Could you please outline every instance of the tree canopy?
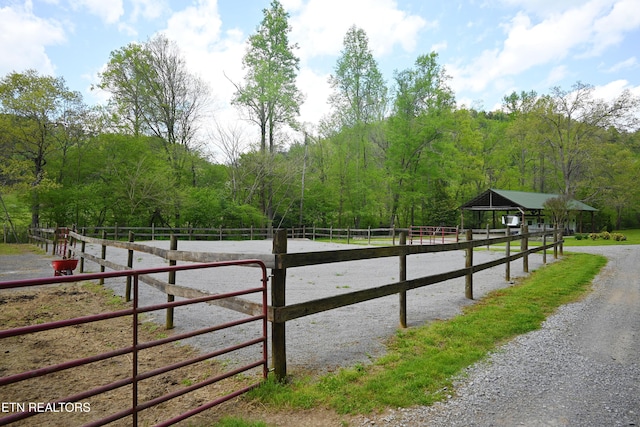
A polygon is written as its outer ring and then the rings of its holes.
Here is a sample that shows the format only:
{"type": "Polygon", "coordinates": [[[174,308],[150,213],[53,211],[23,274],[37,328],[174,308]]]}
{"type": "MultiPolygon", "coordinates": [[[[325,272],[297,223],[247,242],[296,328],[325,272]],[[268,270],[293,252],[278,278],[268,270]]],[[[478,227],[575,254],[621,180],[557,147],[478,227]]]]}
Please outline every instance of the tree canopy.
{"type": "MultiPolygon", "coordinates": [[[[593,86],[578,81],[572,88],[551,88],[548,93],[522,91],[504,95],[502,109],[483,111],[457,105],[450,78],[435,52],[420,53],[411,68],[395,71],[390,82],[384,81],[364,30],[354,26],[349,29],[329,81],[331,113],[313,128],[297,123],[303,97],[296,85],[299,69],[298,47],[289,41],[289,17],[279,0],[272,1],[255,33],[249,37],[243,63],[245,74],[231,101],[259,131],[257,139],[238,125],[218,123],[210,136],[197,132],[203,121],[217,122],[208,109],[210,88],[190,72],[176,44],[161,34],[141,44],[130,44],[112,52],[98,86],[112,95],[107,105],[86,106],[80,94],[69,89],[62,77],[42,76],[32,70],[11,73],[0,80],[0,191],[18,200],[31,213],[22,225],[43,223],[86,226],[116,224],[210,227],[265,226],[364,227],[426,225],[457,225],[460,220],[459,206],[489,188],[555,193],[562,196],[550,209],[557,221],[565,221],[562,199],[579,199],[599,209],[592,225],[595,229],[640,226],[640,122],[640,101],[628,91],[611,100],[597,99],[593,86]],[[213,162],[202,148],[215,142],[226,155],[224,163],[213,162]]],[[[481,217],[464,219],[465,224],[486,220],[481,217]]]]}

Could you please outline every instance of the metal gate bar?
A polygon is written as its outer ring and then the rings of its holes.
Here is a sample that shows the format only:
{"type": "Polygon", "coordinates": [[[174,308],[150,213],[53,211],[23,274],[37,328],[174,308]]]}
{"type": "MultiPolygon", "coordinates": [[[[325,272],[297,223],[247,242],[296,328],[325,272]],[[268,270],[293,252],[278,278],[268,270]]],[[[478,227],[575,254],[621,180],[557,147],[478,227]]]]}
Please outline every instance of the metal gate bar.
{"type": "MultiPolygon", "coordinates": [[[[246,371],[262,366],[262,377],[266,379],[268,372],[267,326],[267,274],[265,264],[259,260],[241,260],[163,267],[157,268],[65,276],[4,282],[0,282],[0,289],[27,288],[40,285],[54,284],[122,277],[133,277],[134,287],[133,307],[128,309],[35,325],[21,327],[0,331],[0,340],[6,338],[126,316],[132,316],[133,342],[131,346],[84,358],[77,359],[0,378],[0,387],[26,380],[108,359],[126,354],[132,354],[132,376],[48,403],[77,402],[128,385],[132,386],[132,407],[92,422],[86,426],[101,426],[128,416],[133,416],[133,425],[137,425],[138,413],[141,411],[246,371]],[[244,265],[257,265],[262,269],[261,286],[234,292],[141,307],[138,294],[140,275],[178,271],[244,265]],[[249,294],[262,293],[262,311],[260,315],[252,316],[156,340],[140,343],[138,339],[138,323],[140,314],[172,307],[183,306],[249,294]],[[138,373],[137,355],[139,351],[200,335],[240,325],[258,321],[262,323],[261,337],[142,373],[138,373]],[[262,359],[143,403],[138,403],[137,388],[138,382],[155,376],[244,348],[262,344],[262,359]]],[[[218,398],[157,425],[167,426],[190,417],[257,387],[261,383],[256,383],[218,398]]],[[[4,425],[39,414],[38,412],[24,411],[0,418],[0,425],[4,425]]]]}

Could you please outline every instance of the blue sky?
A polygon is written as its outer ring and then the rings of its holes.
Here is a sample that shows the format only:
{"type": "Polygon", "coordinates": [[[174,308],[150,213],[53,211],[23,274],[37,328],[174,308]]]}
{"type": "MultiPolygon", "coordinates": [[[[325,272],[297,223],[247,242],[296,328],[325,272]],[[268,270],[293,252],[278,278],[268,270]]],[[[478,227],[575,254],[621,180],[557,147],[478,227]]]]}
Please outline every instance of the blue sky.
{"type": "MultiPolygon", "coordinates": [[[[554,85],[569,89],[577,80],[596,86],[598,97],[610,99],[626,88],[640,96],[640,0],[280,0],[290,14],[291,40],[299,45],[297,53],[302,60],[298,86],[306,96],[301,119],[314,125],[330,111],[326,102],[330,92],[327,80],[341,51],[343,38],[348,28],[354,24],[366,31],[370,46],[386,79],[391,86],[394,71],[411,67],[419,55],[436,50],[450,77],[458,104],[489,110],[499,108],[503,96],[514,91],[535,91],[543,95],[554,85]]],[[[215,115],[234,121],[234,113],[228,105],[234,90],[224,74],[237,82],[244,78],[241,63],[247,37],[255,31],[271,0],[0,0],[0,75],[32,68],[43,74],[63,76],[71,89],[82,92],[88,104],[105,102],[106,94],[88,90],[113,51],[135,41],[144,41],[160,31],[177,42],[191,71],[209,83],[216,102],[215,115]]]]}

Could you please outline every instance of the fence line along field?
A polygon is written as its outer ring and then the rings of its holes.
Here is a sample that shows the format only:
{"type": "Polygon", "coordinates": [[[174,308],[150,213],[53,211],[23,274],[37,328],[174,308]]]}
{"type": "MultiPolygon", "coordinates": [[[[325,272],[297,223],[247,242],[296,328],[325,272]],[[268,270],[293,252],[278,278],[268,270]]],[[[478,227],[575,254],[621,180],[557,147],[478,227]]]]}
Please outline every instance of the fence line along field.
{"type": "MultiPolygon", "coordinates": [[[[398,326],[399,299],[396,294],[287,321],[286,340],[286,363],[293,370],[321,372],[368,361],[384,352],[384,342],[393,335],[398,326]]],[[[375,288],[399,281],[400,275],[397,256],[319,265],[311,265],[286,269],[286,304],[290,305],[375,288]]],[[[407,317],[409,326],[454,316],[460,312],[462,306],[472,303],[465,295],[465,278],[461,277],[410,291],[407,300],[407,317]]],[[[176,284],[210,293],[222,293],[235,282],[251,280],[252,270],[245,267],[233,267],[219,272],[207,273],[206,278],[195,272],[181,272],[176,275],[176,284]]],[[[462,269],[465,265],[465,250],[447,252],[418,254],[407,258],[407,280],[462,269]]],[[[244,254],[259,255],[269,258],[273,249],[271,240],[247,241],[179,241],[177,250],[204,253],[244,254]]],[[[174,322],[176,330],[204,327],[210,322],[222,319],[232,320],[240,314],[221,307],[201,305],[201,307],[174,311],[174,322]]],[[[474,296],[478,298],[492,290],[508,286],[503,268],[489,268],[474,274],[474,296]]],[[[305,253],[328,252],[362,249],[362,245],[350,245],[316,242],[305,239],[288,239],[288,253],[305,253]]],[[[135,252],[133,268],[146,268],[166,264],[166,260],[147,253],[135,252]]],[[[474,264],[496,261],[505,256],[503,250],[474,252],[474,264]]],[[[127,265],[128,250],[109,246],[106,258],[111,262],[121,265],[127,265]]],[[[151,286],[141,286],[141,297],[150,302],[166,302],[166,295],[151,286]]],[[[232,337],[218,336],[215,341],[194,339],[188,342],[199,348],[210,349],[214,346],[226,344],[232,337]]],[[[169,249],[170,241],[155,240],[135,243],[165,250],[169,249]]],[[[529,258],[529,270],[539,268],[543,263],[541,254],[531,254],[529,258]]],[[[125,292],[125,283],[107,281],[106,285],[122,296],[125,292]]],[[[526,274],[521,263],[511,263],[511,274],[513,278],[526,274]]],[[[87,244],[84,251],[97,257],[101,256],[101,245],[87,244]]],[[[244,357],[241,351],[224,363],[240,363],[244,357]]],[[[155,313],[154,321],[164,323],[164,313],[155,313]]],[[[98,266],[87,261],[86,268],[97,271],[98,266]]],[[[269,294],[268,305],[273,305],[269,294]]],[[[237,333],[244,333],[239,327],[237,333]]]]}

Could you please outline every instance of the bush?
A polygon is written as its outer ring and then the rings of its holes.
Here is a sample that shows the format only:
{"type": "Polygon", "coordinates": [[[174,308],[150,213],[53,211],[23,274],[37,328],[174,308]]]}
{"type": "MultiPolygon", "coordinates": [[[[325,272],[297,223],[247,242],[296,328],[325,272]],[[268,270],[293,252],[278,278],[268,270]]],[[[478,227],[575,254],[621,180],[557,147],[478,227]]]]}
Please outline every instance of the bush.
{"type": "Polygon", "coordinates": [[[600,233],[600,237],[604,240],[609,240],[611,239],[611,235],[608,231],[604,231],[600,233]]]}
{"type": "Polygon", "coordinates": [[[612,239],[616,241],[626,241],[626,236],[620,233],[612,233],[611,236],[612,239]]]}
{"type": "Polygon", "coordinates": [[[592,240],[596,240],[600,237],[599,233],[590,233],[589,236],[592,240]]]}
{"type": "Polygon", "coordinates": [[[578,240],[582,240],[582,238],[583,238],[581,234],[579,234],[579,233],[575,235],[575,239],[578,240]]]}

